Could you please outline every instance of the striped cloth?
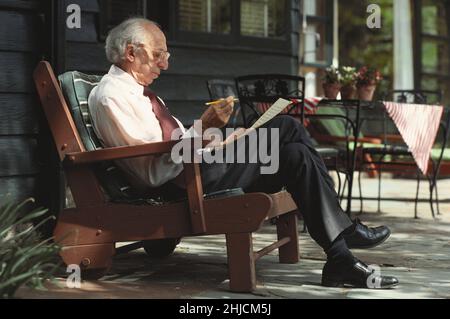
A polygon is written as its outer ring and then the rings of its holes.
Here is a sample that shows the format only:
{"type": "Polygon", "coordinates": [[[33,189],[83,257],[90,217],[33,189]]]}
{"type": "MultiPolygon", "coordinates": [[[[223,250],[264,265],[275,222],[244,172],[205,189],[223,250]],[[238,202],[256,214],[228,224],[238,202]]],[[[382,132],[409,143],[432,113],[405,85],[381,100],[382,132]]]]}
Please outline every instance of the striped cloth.
{"type": "Polygon", "coordinates": [[[305,103],[304,101],[305,107],[305,113],[308,114],[315,114],[318,106],[319,104],[323,99],[322,97],[314,97],[310,98],[305,98],[305,103]]]}
{"type": "Polygon", "coordinates": [[[440,121],[444,110],[443,106],[433,105],[427,105],[409,104],[389,102],[384,102],[385,107],[389,115],[392,119],[415,160],[417,165],[425,175],[428,169],[428,164],[432,147],[434,143],[439,127],[440,121]]]}

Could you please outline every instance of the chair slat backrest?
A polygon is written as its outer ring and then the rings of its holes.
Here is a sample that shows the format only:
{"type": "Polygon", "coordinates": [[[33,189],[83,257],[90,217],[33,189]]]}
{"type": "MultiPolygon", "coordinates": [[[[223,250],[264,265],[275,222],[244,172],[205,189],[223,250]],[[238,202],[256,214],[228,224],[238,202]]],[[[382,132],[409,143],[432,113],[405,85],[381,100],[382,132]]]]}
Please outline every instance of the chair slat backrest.
{"type": "Polygon", "coordinates": [[[270,105],[280,98],[297,100],[296,105],[287,108],[283,113],[288,113],[295,108],[297,110],[303,110],[305,85],[305,80],[303,77],[283,74],[265,74],[261,75],[249,75],[236,78],[236,85],[241,105],[244,123],[246,127],[250,126],[254,120],[258,118],[261,114],[267,110],[270,105]]]}
{"type": "Polygon", "coordinates": [[[442,91],[422,90],[393,90],[384,96],[384,101],[394,101],[399,103],[422,104],[440,104],[442,101],[442,91]]]}
{"type": "Polygon", "coordinates": [[[38,93],[51,131],[54,139],[61,162],[64,159],[67,153],[84,151],[85,149],[81,138],[78,132],[70,111],[53,71],[49,63],[45,61],[41,61],[36,68],[33,75],[38,93]]]}

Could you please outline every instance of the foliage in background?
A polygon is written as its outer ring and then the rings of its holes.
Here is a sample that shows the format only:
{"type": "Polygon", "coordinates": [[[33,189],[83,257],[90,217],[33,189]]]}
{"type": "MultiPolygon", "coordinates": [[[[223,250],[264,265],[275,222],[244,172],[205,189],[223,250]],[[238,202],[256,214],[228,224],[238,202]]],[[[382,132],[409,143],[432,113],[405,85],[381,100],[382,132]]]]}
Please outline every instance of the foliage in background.
{"type": "Polygon", "coordinates": [[[380,71],[384,76],[384,81],[381,82],[377,91],[378,95],[391,90],[393,86],[393,0],[346,0],[344,1],[339,1],[339,60],[341,65],[353,65],[359,68],[365,65],[370,65],[380,71]],[[367,6],[374,3],[378,4],[381,8],[381,29],[369,29],[366,24],[368,15],[367,10],[367,6]]]}
{"type": "Polygon", "coordinates": [[[59,269],[59,263],[58,254],[60,247],[49,239],[43,241],[40,237],[38,230],[50,217],[43,220],[36,225],[31,223],[46,214],[47,210],[41,208],[32,210],[31,212],[21,213],[27,204],[34,201],[31,198],[17,205],[10,203],[0,207],[0,298],[12,298],[19,287],[25,284],[34,288],[44,288],[43,284],[45,280],[53,279],[54,273],[59,269]]]}

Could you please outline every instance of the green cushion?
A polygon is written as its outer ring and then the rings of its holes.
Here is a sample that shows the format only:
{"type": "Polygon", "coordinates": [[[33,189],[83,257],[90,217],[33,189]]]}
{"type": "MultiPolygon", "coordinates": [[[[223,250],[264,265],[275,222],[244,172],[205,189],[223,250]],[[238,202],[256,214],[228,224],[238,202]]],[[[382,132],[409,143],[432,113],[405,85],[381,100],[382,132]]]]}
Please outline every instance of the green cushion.
{"type": "MultiPolygon", "coordinates": [[[[441,150],[440,148],[433,148],[431,152],[431,158],[434,160],[438,160],[440,156],[441,150]]],[[[450,161],[450,149],[448,148],[444,150],[442,161],[450,161]]],[[[382,144],[374,144],[364,143],[364,147],[369,148],[382,148],[385,146],[382,144]]],[[[387,161],[391,159],[391,156],[387,156],[383,159],[387,161]]],[[[353,149],[353,143],[350,143],[350,149],[353,149]]]]}
{"type": "MultiPolygon", "coordinates": [[[[334,118],[317,118],[311,119],[312,125],[322,134],[339,137],[343,137],[347,136],[346,131],[346,127],[349,123],[345,119],[340,117],[334,118]]],[[[338,107],[328,106],[318,107],[316,113],[318,115],[329,115],[346,116],[345,112],[342,108],[338,107]]],[[[359,133],[359,137],[363,137],[363,133],[359,133]]],[[[352,135],[352,132],[349,132],[350,136],[352,135]]]]}
{"type": "MultiPolygon", "coordinates": [[[[59,76],[61,88],[76,126],[78,132],[86,150],[91,151],[103,148],[93,129],[92,122],[88,106],[88,98],[91,91],[98,83],[102,77],[97,75],[88,75],[77,71],[67,72],[59,76]]],[[[111,161],[106,161],[95,165],[95,172],[102,186],[112,201],[143,201],[148,204],[148,199],[139,199],[139,194],[133,189],[121,170],[111,161]]]]}
{"type": "Polygon", "coordinates": [[[102,148],[101,144],[93,131],[91,117],[89,113],[88,102],[88,98],[91,91],[98,83],[101,80],[102,76],[84,74],[77,71],[67,72],[59,76],[59,79],[62,90],[66,100],[67,101],[79,134],[85,147],[89,151],[102,148]]]}
{"type": "MultiPolygon", "coordinates": [[[[442,149],[437,149],[435,148],[433,149],[432,150],[431,156],[434,160],[438,160],[440,156],[441,150],[442,149]]],[[[443,159],[441,160],[446,161],[450,161],[450,148],[446,148],[444,151],[443,159]]]]}

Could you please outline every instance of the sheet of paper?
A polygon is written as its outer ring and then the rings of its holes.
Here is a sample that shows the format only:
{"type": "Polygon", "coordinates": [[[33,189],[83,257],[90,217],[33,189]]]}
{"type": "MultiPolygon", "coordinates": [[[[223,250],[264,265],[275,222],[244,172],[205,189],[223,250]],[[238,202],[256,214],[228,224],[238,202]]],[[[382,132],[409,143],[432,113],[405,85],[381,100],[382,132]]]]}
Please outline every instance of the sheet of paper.
{"type": "Polygon", "coordinates": [[[293,102],[280,98],[253,124],[251,128],[255,129],[263,125],[275,117],[289,105],[293,102]]]}
{"type": "Polygon", "coordinates": [[[218,145],[197,150],[197,153],[200,154],[206,152],[210,152],[214,149],[217,149],[223,147],[232,142],[249,134],[254,130],[259,127],[263,125],[272,119],[276,116],[288,106],[293,102],[280,98],[248,129],[237,132],[237,136],[234,136],[234,138],[229,138],[223,142],[218,145]]]}

